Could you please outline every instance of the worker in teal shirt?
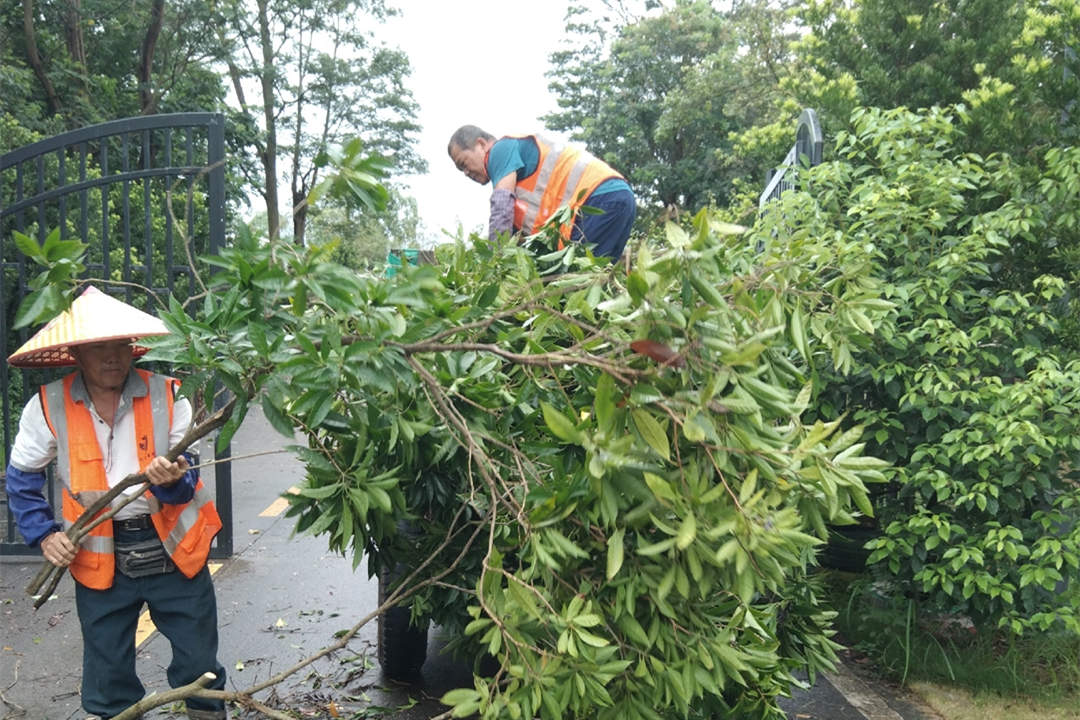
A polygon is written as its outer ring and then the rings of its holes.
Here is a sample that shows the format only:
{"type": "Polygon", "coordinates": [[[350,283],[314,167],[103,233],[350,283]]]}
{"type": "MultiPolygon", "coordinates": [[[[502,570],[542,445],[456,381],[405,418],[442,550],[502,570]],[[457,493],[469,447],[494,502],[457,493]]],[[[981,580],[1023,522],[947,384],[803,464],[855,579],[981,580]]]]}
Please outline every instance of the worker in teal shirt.
{"type": "Polygon", "coordinates": [[[618,260],[628,239],[636,212],[635,198],[625,179],[608,165],[581,149],[571,146],[562,147],[538,135],[496,138],[476,126],[466,125],[455,131],[448,146],[448,152],[458,169],[476,182],[493,185],[489,223],[489,237],[493,239],[500,233],[509,232],[535,233],[561,206],[568,205],[574,210],[574,223],[560,229],[564,240],[588,243],[594,255],[618,260]],[[596,214],[580,211],[582,205],[598,210],[596,214]]]}

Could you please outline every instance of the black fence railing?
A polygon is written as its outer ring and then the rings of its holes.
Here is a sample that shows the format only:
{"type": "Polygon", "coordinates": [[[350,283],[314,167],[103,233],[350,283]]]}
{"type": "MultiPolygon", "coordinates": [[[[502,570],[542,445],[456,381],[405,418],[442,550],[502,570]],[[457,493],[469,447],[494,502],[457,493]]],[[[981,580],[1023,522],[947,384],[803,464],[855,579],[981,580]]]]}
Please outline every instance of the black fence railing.
{"type": "Polygon", "coordinates": [[[769,170],[765,188],[759,196],[759,213],[770,200],[778,198],[784,191],[794,187],[796,173],[801,167],[818,165],[822,160],[823,138],[816,112],[808,108],[802,111],[798,120],[795,144],[791,147],[780,166],[769,170]]]}
{"type": "MultiPolygon", "coordinates": [[[[15,248],[13,232],[19,232],[43,242],[51,231],[58,230],[63,240],[75,236],[88,244],[86,279],[95,279],[100,289],[154,314],[154,297],[170,293],[182,299],[196,292],[191,258],[221,251],[225,241],[224,116],[214,113],[177,113],[125,119],[84,128],[29,145],[0,156],[0,403],[3,412],[1,474],[5,467],[23,405],[40,384],[56,377],[55,371],[9,368],[5,359],[28,339],[33,329],[12,330],[18,305],[29,291],[28,282],[36,273],[35,267],[15,248]]],[[[223,462],[214,466],[213,479],[217,505],[225,525],[211,552],[216,557],[230,556],[233,544],[230,462],[223,462]]],[[[24,545],[13,523],[0,475],[0,555],[37,553],[24,545]]],[[[55,507],[58,501],[55,483],[50,481],[48,494],[55,507]]],[[[228,459],[226,448],[216,459],[228,459]]]]}

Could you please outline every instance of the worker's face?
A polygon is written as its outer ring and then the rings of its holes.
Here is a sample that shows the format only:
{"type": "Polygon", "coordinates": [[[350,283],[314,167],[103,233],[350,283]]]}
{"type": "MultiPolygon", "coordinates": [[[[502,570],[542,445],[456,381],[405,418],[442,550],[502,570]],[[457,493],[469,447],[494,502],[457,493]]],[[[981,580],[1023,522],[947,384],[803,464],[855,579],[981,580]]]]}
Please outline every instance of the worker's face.
{"type": "Polygon", "coordinates": [[[481,184],[486,184],[489,180],[485,162],[489,143],[482,139],[478,139],[470,148],[453,147],[450,153],[451,158],[458,169],[471,179],[481,184]]]}
{"type": "Polygon", "coordinates": [[[133,350],[130,340],[114,340],[73,346],[69,350],[77,364],[89,389],[118,390],[122,388],[125,382],[133,360],[133,350]]]}

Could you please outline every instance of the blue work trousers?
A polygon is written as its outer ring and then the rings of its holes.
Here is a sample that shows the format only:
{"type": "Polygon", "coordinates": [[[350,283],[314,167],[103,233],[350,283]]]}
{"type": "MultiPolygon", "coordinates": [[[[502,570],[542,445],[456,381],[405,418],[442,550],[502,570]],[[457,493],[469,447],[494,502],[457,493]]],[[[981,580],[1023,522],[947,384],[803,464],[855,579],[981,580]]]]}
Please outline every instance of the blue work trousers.
{"type": "MultiPolygon", "coordinates": [[[[187,685],[209,670],[217,679],[206,687],[223,690],[225,683],[225,670],[217,660],[218,640],[216,599],[209,570],[205,567],[190,580],[178,570],[132,579],[117,570],[112,587],[105,590],[90,589],[76,582],[76,605],[83,637],[82,705],[87,712],[109,718],[143,698],[145,690],[135,671],[135,635],[139,616],[145,602],[156,628],[171,642],[172,658],[167,670],[167,678],[171,688],[187,685]]],[[[186,701],[189,709],[223,711],[224,702],[193,698],[186,701]]],[[[116,540],[156,537],[154,529],[118,534],[116,540]]]]}
{"type": "Polygon", "coordinates": [[[619,190],[589,197],[583,204],[601,212],[597,214],[578,212],[571,233],[571,241],[591,243],[594,257],[606,256],[615,261],[619,259],[628,240],[636,213],[636,204],[634,196],[629,190],[619,190]]]}

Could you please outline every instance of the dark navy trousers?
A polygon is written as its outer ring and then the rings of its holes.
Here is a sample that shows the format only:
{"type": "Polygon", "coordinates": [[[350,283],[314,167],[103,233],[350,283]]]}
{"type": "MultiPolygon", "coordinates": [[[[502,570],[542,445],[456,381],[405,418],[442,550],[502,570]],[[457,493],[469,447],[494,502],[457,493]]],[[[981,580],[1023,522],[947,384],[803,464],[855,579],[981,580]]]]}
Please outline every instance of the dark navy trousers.
{"type": "MultiPolygon", "coordinates": [[[[173,655],[167,670],[167,678],[171,688],[187,685],[209,670],[217,677],[207,688],[224,689],[226,672],[217,659],[218,639],[216,599],[209,570],[205,567],[191,580],[178,571],[132,579],[117,571],[111,588],[104,590],[90,589],[76,582],[76,605],[83,637],[82,705],[87,712],[110,718],[144,697],[145,690],[135,671],[135,636],[138,619],[144,602],[157,629],[170,641],[173,655]]],[[[186,701],[190,709],[220,711],[224,702],[193,698],[186,701]]],[[[134,540],[157,536],[152,529],[118,534],[117,539],[134,540]]]]}
{"type": "Polygon", "coordinates": [[[601,212],[592,214],[581,211],[577,214],[571,233],[571,241],[591,243],[593,255],[598,257],[605,256],[615,260],[619,259],[628,240],[636,213],[636,202],[633,194],[628,190],[618,190],[589,197],[583,204],[601,212]]]}

